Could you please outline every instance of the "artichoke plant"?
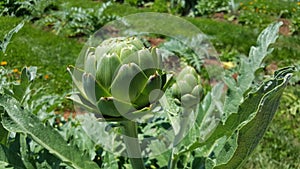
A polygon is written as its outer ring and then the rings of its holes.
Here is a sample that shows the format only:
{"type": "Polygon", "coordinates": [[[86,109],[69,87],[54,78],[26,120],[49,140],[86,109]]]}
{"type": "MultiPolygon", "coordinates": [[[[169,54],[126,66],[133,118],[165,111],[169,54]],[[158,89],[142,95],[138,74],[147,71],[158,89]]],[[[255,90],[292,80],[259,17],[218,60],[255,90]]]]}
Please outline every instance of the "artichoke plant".
{"type": "Polygon", "coordinates": [[[183,68],[176,78],[176,83],[173,84],[172,89],[172,93],[175,99],[176,103],[185,108],[192,108],[199,104],[201,97],[203,92],[202,87],[200,84],[200,78],[194,68],[190,66],[185,66],[187,67],[183,68]]]}
{"type": "MultiPolygon", "coordinates": [[[[175,103],[179,105],[182,109],[180,114],[179,127],[178,125],[179,130],[175,133],[175,137],[173,143],[173,145],[177,145],[185,136],[189,130],[192,126],[190,119],[193,114],[197,110],[197,106],[199,103],[203,92],[202,87],[200,84],[200,78],[194,68],[190,66],[185,66],[179,73],[176,78],[176,83],[173,84],[171,88],[172,94],[174,98],[175,103]]],[[[170,164],[168,165],[172,166],[175,164],[170,164]]]]}
{"type": "Polygon", "coordinates": [[[96,47],[90,47],[87,51],[85,56],[83,70],[75,67],[70,67],[68,69],[71,74],[73,81],[80,92],[69,97],[70,99],[86,108],[90,111],[96,113],[101,114],[104,119],[116,119],[124,117],[133,119],[141,116],[149,111],[162,95],[167,83],[167,75],[162,69],[162,57],[157,53],[156,48],[146,48],[142,42],[136,37],[120,37],[116,38],[111,38],[104,41],[96,47]],[[71,68],[74,70],[72,74],[71,68]]]}

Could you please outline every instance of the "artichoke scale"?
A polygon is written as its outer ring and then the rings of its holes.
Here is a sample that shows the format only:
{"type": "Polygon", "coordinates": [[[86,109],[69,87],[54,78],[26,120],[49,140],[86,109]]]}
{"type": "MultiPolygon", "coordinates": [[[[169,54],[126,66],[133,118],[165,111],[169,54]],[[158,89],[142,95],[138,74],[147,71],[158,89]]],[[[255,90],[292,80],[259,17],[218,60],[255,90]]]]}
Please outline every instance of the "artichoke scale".
{"type": "Polygon", "coordinates": [[[140,68],[134,63],[128,63],[130,64],[125,64],[121,66],[113,82],[112,83],[110,90],[114,98],[127,102],[131,102],[131,100],[135,100],[135,99],[139,94],[140,92],[144,87],[148,80],[147,76],[146,76],[140,68]]]}
{"type": "Polygon", "coordinates": [[[96,104],[97,100],[102,97],[106,97],[110,96],[110,94],[101,84],[97,82],[94,76],[89,73],[84,73],[82,76],[82,78],[83,88],[88,100],[93,103],[96,104]]]}
{"type": "Polygon", "coordinates": [[[117,55],[115,54],[105,54],[99,61],[97,67],[96,78],[99,83],[103,85],[104,88],[109,89],[109,87],[110,87],[114,77],[119,68],[121,64],[121,62],[117,55]]]}

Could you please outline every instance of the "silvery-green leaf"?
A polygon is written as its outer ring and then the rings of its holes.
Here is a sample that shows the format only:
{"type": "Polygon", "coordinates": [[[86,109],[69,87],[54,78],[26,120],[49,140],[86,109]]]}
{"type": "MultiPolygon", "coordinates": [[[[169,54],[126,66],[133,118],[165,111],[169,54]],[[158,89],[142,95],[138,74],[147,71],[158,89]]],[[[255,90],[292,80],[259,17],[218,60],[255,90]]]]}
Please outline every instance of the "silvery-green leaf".
{"type": "Polygon", "coordinates": [[[230,91],[226,98],[224,105],[224,120],[232,113],[236,113],[238,110],[240,102],[244,99],[243,94],[251,87],[252,83],[255,78],[255,73],[261,66],[262,62],[266,56],[270,53],[269,45],[275,42],[278,36],[278,31],[283,22],[278,22],[272,24],[262,31],[258,38],[257,42],[258,46],[254,47],[254,46],[251,47],[248,58],[245,57],[241,58],[241,64],[239,72],[240,74],[237,79],[237,84],[233,80],[229,80],[231,77],[231,75],[226,75],[226,82],[229,87],[230,91]]]}
{"type": "Polygon", "coordinates": [[[77,169],[83,169],[98,168],[97,164],[91,161],[87,156],[83,155],[83,153],[79,151],[77,147],[70,146],[57,131],[52,128],[48,125],[44,125],[35,115],[22,109],[19,102],[12,98],[6,95],[1,95],[0,100],[0,106],[4,107],[6,111],[8,116],[2,117],[2,123],[5,128],[12,132],[24,133],[28,135],[36,142],[48,150],[52,154],[53,154],[59,158],[64,162],[70,166],[77,169]]]}

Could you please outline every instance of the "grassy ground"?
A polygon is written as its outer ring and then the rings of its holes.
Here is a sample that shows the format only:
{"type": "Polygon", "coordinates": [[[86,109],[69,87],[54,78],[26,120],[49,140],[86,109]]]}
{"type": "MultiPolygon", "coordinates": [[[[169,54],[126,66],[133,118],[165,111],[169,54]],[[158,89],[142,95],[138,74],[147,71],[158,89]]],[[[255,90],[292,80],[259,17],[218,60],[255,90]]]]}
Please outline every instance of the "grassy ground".
{"type": "MultiPolygon", "coordinates": [[[[4,57],[3,60],[7,61],[8,63],[7,67],[12,68],[16,68],[21,70],[23,66],[38,66],[38,71],[41,75],[40,80],[43,81],[43,84],[50,88],[49,92],[62,93],[70,90],[72,86],[71,85],[71,80],[68,74],[67,75],[66,67],[71,64],[75,64],[75,62],[83,45],[79,43],[75,40],[57,36],[50,32],[45,31],[40,29],[29,23],[26,23],[24,27],[16,34],[8,48],[4,57]]],[[[0,17],[0,23],[1,27],[0,32],[0,37],[1,37],[20,22],[22,21],[16,18],[6,17],[0,17]]]]}
{"type": "MultiPolygon", "coordinates": [[[[71,89],[71,80],[66,71],[67,65],[74,64],[83,45],[78,40],[57,36],[50,32],[41,29],[32,24],[27,23],[24,27],[13,39],[12,44],[8,47],[6,55],[4,58],[8,63],[7,67],[21,69],[23,65],[34,66],[38,66],[41,75],[40,80],[44,85],[48,85],[52,92],[58,93],[62,93],[71,89]]],[[[289,111],[285,111],[287,107],[286,103],[282,103],[280,109],[277,114],[265,136],[262,142],[249,161],[244,168],[260,168],[267,169],[280,168],[295,169],[300,168],[300,162],[298,161],[300,154],[300,136],[299,125],[300,119],[298,114],[294,115],[289,111]]],[[[247,54],[251,45],[254,45],[258,34],[262,28],[256,29],[222,21],[218,21],[206,18],[185,18],[189,21],[196,25],[201,30],[208,35],[212,37],[212,41],[218,52],[221,53],[222,60],[232,60],[235,53],[240,53],[247,54]]],[[[294,64],[299,60],[300,52],[300,38],[297,36],[281,36],[278,41],[274,46],[276,49],[266,60],[267,64],[275,62],[279,67],[294,64]]],[[[151,11],[151,9],[145,9],[135,8],[128,5],[116,4],[108,8],[106,12],[121,16],[125,16],[134,13],[151,11]]],[[[59,0],[62,6],[67,8],[74,6],[86,8],[97,8],[101,3],[97,1],[75,0],[71,0],[67,2],[59,0]]],[[[0,17],[0,37],[20,22],[20,19],[4,17],[0,17]]],[[[289,86],[287,93],[294,93],[300,99],[299,89],[295,86],[289,86]]]]}

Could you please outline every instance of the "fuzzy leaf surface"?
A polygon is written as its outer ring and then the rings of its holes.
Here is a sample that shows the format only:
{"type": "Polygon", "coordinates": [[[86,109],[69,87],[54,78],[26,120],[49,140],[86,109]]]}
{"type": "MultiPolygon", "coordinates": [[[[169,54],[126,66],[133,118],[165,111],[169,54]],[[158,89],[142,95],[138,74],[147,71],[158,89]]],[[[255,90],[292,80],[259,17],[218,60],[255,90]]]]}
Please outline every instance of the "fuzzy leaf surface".
{"type": "Polygon", "coordinates": [[[0,106],[4,107],[7,113],[7,115],[2,116],[2,123],[5,128],[11,132],[17,132],[27,134],[35,141],[41,145],[45,148],[51,153],[59,157],[62,161],[76,169],[82,169],[97,168],[98,166],[94,163],[86,156],[82,156],[80,151],[77,148],[69,146],[65,140],[63,139],[61,135],[49,126],[45,126],[36,116],[21,109],[19,102],[12,98],[3,94],[0,98],[0,106]]]}

